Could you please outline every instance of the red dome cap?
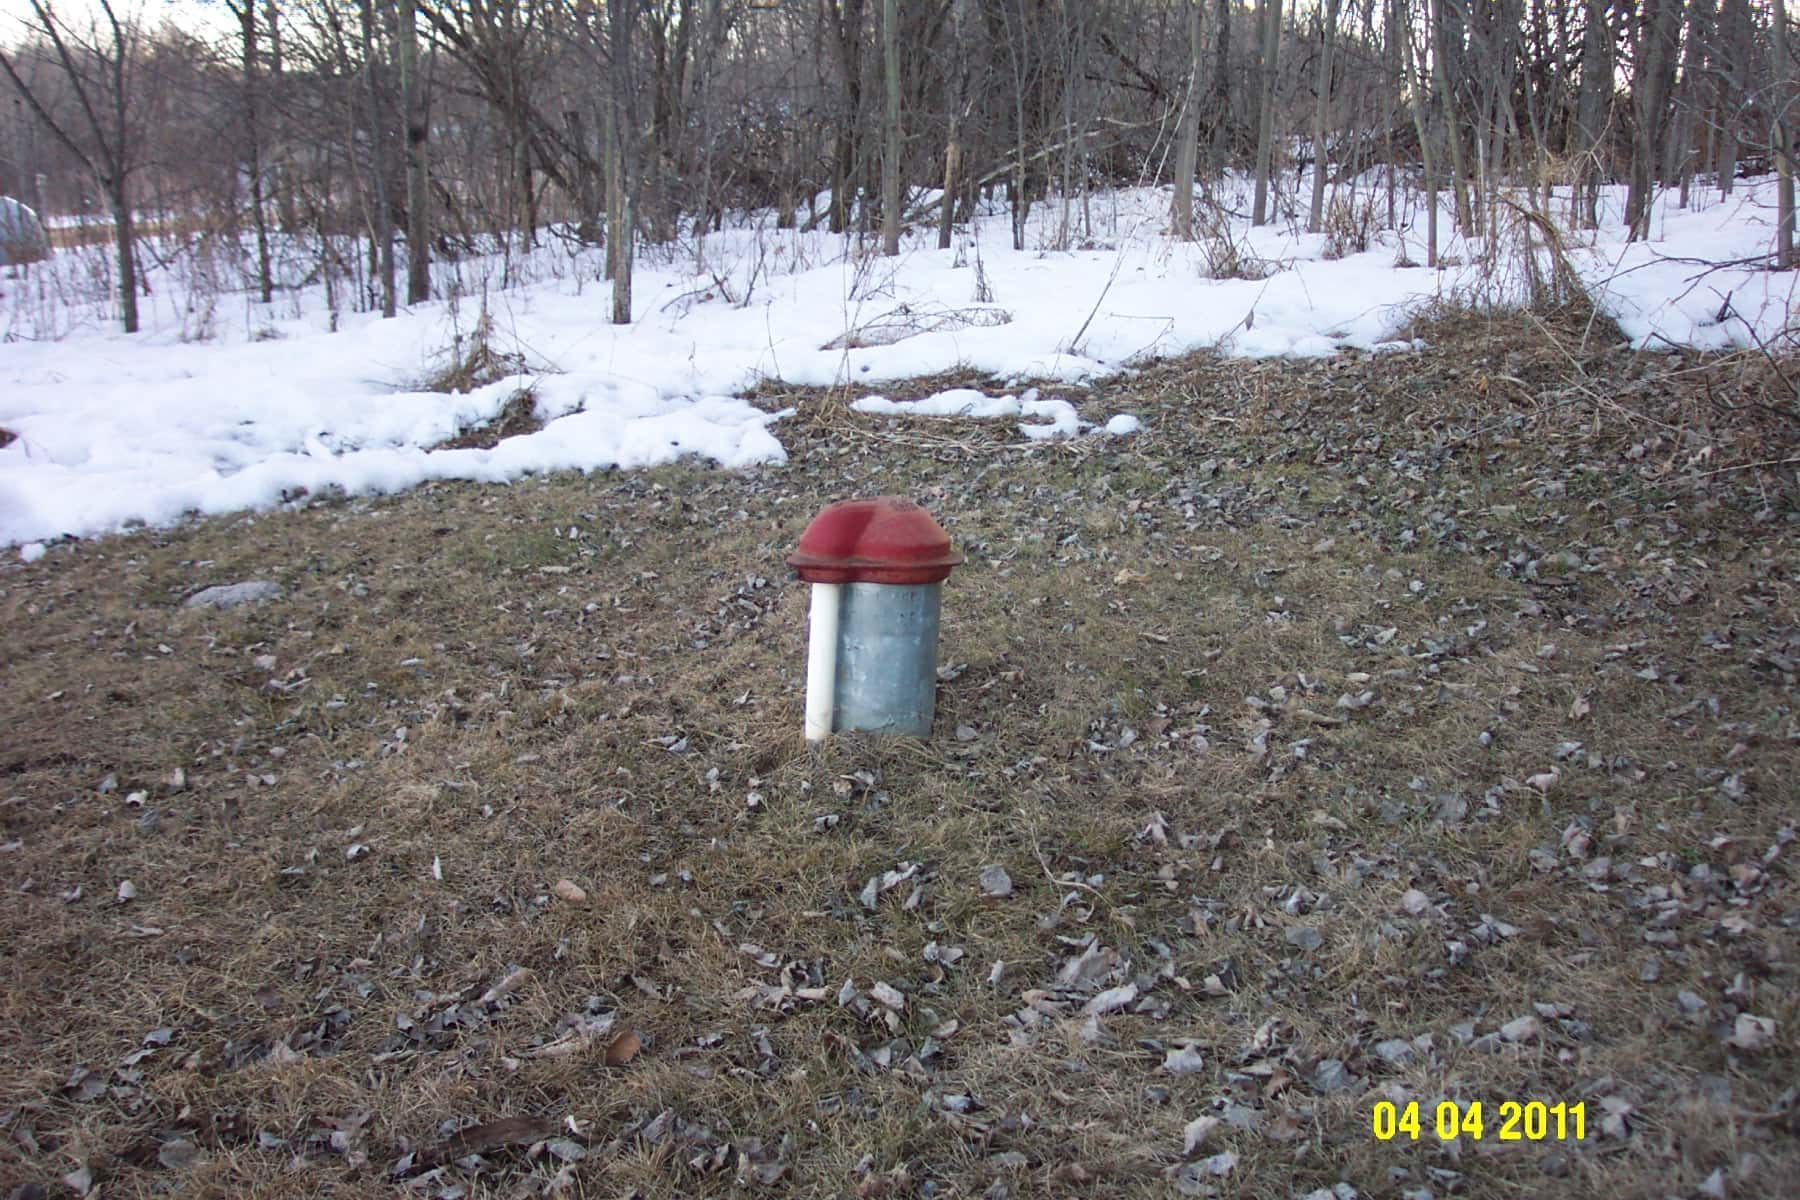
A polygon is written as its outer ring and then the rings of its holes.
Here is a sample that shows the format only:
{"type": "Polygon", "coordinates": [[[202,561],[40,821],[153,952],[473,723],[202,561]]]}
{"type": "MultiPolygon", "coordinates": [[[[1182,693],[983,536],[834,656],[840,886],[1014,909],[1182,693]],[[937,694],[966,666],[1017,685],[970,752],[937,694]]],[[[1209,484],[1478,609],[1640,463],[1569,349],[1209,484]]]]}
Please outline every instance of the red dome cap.
{"type": "Polygon", "coordinates": [[[924,584],[942,581],[965,557],[952,549],[949,537],[923,507],[909,500],[892,496],[833,503],[822,510],[807,527],[795,552],[785,560],[804,581],[814,583],[870,582],[888,584],[924,584]]]}

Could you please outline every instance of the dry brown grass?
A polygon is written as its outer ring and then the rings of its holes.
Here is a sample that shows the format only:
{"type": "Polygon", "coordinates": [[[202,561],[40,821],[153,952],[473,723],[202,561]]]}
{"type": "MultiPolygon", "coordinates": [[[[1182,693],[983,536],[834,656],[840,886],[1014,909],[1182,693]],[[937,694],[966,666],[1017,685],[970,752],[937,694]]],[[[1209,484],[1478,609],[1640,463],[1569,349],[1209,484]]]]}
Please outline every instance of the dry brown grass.
{"type": "Polygon", "coordinates": [[[359,1195],[398,1191],[394,1164],[468,1122],[549,1114],[585,1158],[503,1147],[432,1179],[482,1197],[552,1192],[669,1197],[768,1189],[800,1195],[1170,1195],[1188,1121],[1227,1118],[1193,1158],[1236,1152],[1218,1195],[1289,1197],[1347,1180],[1364,1194],[1684,1196],[1722,1167],[1741,1195],[1775,1194],[1795,1176],[1793,852],[1795,555],[1793,475],[1747,468],[1792,435],[1715,402],[1737,379],[1524,327],[1498,328],[1413,356],[1300,364],[1168,363],[1100,393],[1092,409],[1140,411],[1148,431],[1104,446],[1011,448],[1008,429],[932,428],[838,414],[792,426],[790,466],[729,476],[691,468],[420,491],[59,547],[33,568],[0,567],[6,669],[0,752],[0,963],[0,1186],[47,1184],[85,1164],[111,1195],[359,1195]],[[825,500],[885,491],[927,502],[971,559],[947,584],[938,734],[927,742],[844,738],[811,755],[798,739],[805,603],[780,560],[825,500]],[[1420,1098],[1586,1100],[1591,1137],[1584,1145],[1374,1143],[1370,1106],[1399,1087],[1420,1098]],[[1016,1017],[1087,934],[1128,957],[1153,1009],[1106,1016],[1092,1042],[1078,1013],[1021,1030],[1016,1017]],[[646,1039],[628,1066],[530,1051],[597,1012],[646,1039]],[[272,577],[286,598],[237,614],[179,608],[199,585],[272,577]],[[905,993],[897,1031],[835,998],[845,979],[905,993]],[[1466,1045],[1538,1003],[1568,1006],[1534,1042],[1466,1045]],[[1774,1045],[1746,1053],[1720,1040],[1737,1009],[1777,1021],[1774,1045]],[[741,994],[784,976],[829,997],[758,1008],[741,994]],[[864,882],[905,861],[922,873],[864,908],[864,882]],[[1373,1047],[1429,1033],[1432,1052],[1391,1065],[1373,1047]],[[1204,1069],[1162,1075],[1165,1051],[1191,1039],[1204,1069]],[[1605,1099],[1632,1104],[1627,1137],[1598,1132],[1605,1099]],[[1004,864],[1016,894],[982,896],[985,863],[1004,864]],[[479,997],[517,966],[531,976],[496,1005],[479,997]],[[1320,1091],[1319,1061],[1342,1061],[1352,1086],[1320,1091]],[[170,1169],[157,1156],[185,1138],[200,1161],[170,1169]],[[1522,781],[1557,764],[1562,776],[1546,795],[1522,781]],[[553,896],[562,878],[586,890],[581,906],[553,896]],[[942,1053],[909,1064],[935,1030],[942,1053]]]}

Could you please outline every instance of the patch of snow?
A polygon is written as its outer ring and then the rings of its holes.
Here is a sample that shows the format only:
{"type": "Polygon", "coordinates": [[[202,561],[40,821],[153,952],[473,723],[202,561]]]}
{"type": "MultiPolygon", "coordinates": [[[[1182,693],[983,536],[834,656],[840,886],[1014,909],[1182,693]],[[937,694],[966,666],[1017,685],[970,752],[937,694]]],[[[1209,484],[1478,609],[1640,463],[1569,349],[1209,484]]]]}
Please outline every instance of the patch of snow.
{"type": "Polygon", "coordinates": [[[25,563],[33,563],[43,558],[47,552],[45,545],[41,542],[31,542],[19,547],[19,559],[25,563]]]}
{"type": "Polygon", "coordinates": [[[864,414],[985,419],[1019,416],[1042,419],[1022,422],[1018,426],[1019,433],[1032,441],[1074,437],[1092,426],[1081,420],[1073,404],[1061,398],[1040,399],[1037,389],[1028,389],[1023,396],[1006,395],[991,397],[975,389],[959,388],[945,391],[914,401],[898,401],[877,395],[866,396],[852,403],[852,409],[864,414]]]}
{"type": "Polygon", "coordinates": [[[1104,432],[1110,435],[1120,437],[1127,436],[1138,432],[1141,428],[1141,420],[1135,415],[1122,413],[1114,416],[1105,423],[1103,427],[1104,432]]]}
{"type": "MultiPolygon", "coordinates": [[[[141,335],[114,333],[110,287],[97,287],[78,256],[56,256],[31,268],[43,285],[0,296],[0,328],[16,336],[0,360],[0,425],[18,436],[0,450],[0,545],[37,543],[282,503],[323,493],[386,493],[440,478],[503,483],[534,472],[644,467],[689,457],[733,469],[786,461],[774,415],[736,397],[758,382],[865,388],[951,369],[1073,386],[1154,357],[1207,348],[1238,356],[1320,356],[1348,348],[1388,354],[1418,347],[1395,336],[1417,308],[1436,301],[1504,303],[1528,294],[1527,254],[1548,278],[1548,252],[1506,233],[1496,249],[1440,220],[1442,269],[1422,268],[1424,215],[1414,204],[1399,229],[1375,231],[1367,250],[1327,260],[1325,239],[1281,222],[1256,228],[1236,218],[1227,232],[1242,261],[1263,263],[1265,279],[1210,278],[1209,246],[1169,238],[1167,188],[1111,192],[1076,249],[1059,240],[1057,205],[1036,205],[1022,251],[1012,251],[1008,212],[986,206],[949,251],[935,249],[935,228],[909,236],[898,258],[864,259],[852,238],[773,226],[771,214],[741,214],[693,252],[646,245],[634,280],[639,307],[630,326],[605,324],[606,285],[596,285],[598,250],[570,255],[562,245],[433,265],[436,294],[486,297],[496,350],[523,356],[530,368],[462,395],[418,390],[474,324],[467,300],[423,303],[388,321],[335,307],[322,286],[288,278],[280,305],[227,292],[190,304],[202,281],[188,255],[152,255],[141,335]],[[429,449],[497,415],[527,387],[543,427],[484,449],[429,449]],[[894,314],[952,315],[878,345],[826,348],[894,314]]],[[[1763,269],[1773,242],[1773,179],[1742,180],[1727,199],[1699,188],[1685,210],[1672,190],[1657,197],[1648,240],[1626,242],[1622,188],[1603,193],[1600,229],[1566,232],[1567,258],[1598,304],[1638,346],[1717,348],[1775,342],[1790,328],[1796,275],[1763,269]]],[[[952,390],[912,402],[865,396],[859,412],[972,419],[1015,418],[1027,439],[1064,438],[1088,431],[1070,400],[952,390]]],[[[1226,211],[1244,212],[1248,180],[1229,179],[1217,197],[1226,211]]],[[[1099,428],[1121,437],[1134,419],[1118,413],[1099,428]]]]}

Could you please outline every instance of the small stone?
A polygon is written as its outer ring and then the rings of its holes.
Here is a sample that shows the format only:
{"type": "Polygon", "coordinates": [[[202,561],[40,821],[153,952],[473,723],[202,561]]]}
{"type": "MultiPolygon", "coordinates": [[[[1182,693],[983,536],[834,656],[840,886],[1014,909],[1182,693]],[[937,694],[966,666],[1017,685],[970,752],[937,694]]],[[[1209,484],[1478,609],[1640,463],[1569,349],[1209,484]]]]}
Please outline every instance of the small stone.
{"type": "Polygon", "coordinates": [[[1161,1068],[1166,1074],[1177,1075],[1191,1074],[1201,1070],[1204,1064],[1202,1055],[1199,1050],[1189,1046],[1167,1051],[1161,1068]]]}
{"type": "Polygon", "coordinates": [[[1013,895],[1013,884],[1007,871],[1000,864],[990,864],[981,868],[979,880],[984,895],[995,898],[1004,898],[1013,895]]]}
{"type": "Polygon", "coordinates": [[[208,587],[190,596],[183,604],[188,608],[212,608],[231,609],[247,605],[280,598],[284,593],[280,585],[270,581],[246,581],[238,583],[208,587]]]}
{"type": "Polygon", "coordinates": [[[117,897],[120,903],[129,902],[137,897],[138,891],[134,883],[129,878],[120,882],[117,889],[117,897]]]}
{"type": "Polygon", "coordinates": [[[900,991],[884,981],[876,981],[869,989],[869,996],[887,1008],[898,1011],[905,1008],[905,997],[900,991]]]}
{"type": "Polygon", "coordinates": [[[1354,1085],[1356,1081],[1347,1069],[1342,1061],[1337,1059],[1323,1059],[1314,1068],[1311,1079],[1313,1088],[1317,1091],[1327,1093],[1343,1090],[1354,1085]]]}
{"type": "Polygon", "coordinates": [[[1317,950],[1322,944],[1322,933],[1316,926],[1299,926],[1288,929],[1285,936],[1288,943],[1305,952],[1317,950]]]}
{"type": "Polygon", "coordinates": [[[1386,1039],[1374,1045],[1374,1054],[1393,1065],[1402,1065],[1413,1060],[1417,1053],[1416,1048],[1410,1042],[1403,1039],[1386,1039]]]}
{"type": "Polygon", "coordinates": [[[1515,1019],[1501,1026],[1499,1030],[1500,1037],[1507,1042],[1517,1043],[1535,1040],[1541,1034],[1542,1026],[1540,1019],[1534,1015],[1527,1015],[1515,1019]]]}
{"type": "Polygon", "coordinates": [[[1777,1026],[1773,1019],[1748,1013],[1739,1013],[1735,1019],[1734,1032],[1727,1040],[1732,1045],[1744,1050],[1754,1052],[1766,1049],[1774,1043],[1777,1026]]]}
{"type": "Polygon", "coordinates": [[[585,904],[588,898],[585,890],[571,880],[564,878],[557,881],[552,887],[552,892],[559,898],[571,904],[578,905],[585,904]]]}
{"type": "Polygon", "coordinates": [[[1400,906],[1407,914],[1416,916],[1421,915],[1430,910],[1430,902],[1426,894],[1417,889],[1409,889],[1400,897],[1400,906]]]}

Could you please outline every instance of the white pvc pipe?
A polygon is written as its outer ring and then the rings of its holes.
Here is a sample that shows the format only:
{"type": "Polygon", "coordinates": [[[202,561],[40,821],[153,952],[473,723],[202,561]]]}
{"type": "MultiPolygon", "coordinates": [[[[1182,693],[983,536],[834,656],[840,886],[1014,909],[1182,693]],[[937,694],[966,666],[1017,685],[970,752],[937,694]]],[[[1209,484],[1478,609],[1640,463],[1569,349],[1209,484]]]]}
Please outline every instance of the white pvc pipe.
{"type": "Polygon", "coordinates": [[[835,683],[839,629],[841,584],[812,583],[811,598],[804,730],[806,741],[813,742],[825,740],[832,731],[835,703],[835,683]]]}

